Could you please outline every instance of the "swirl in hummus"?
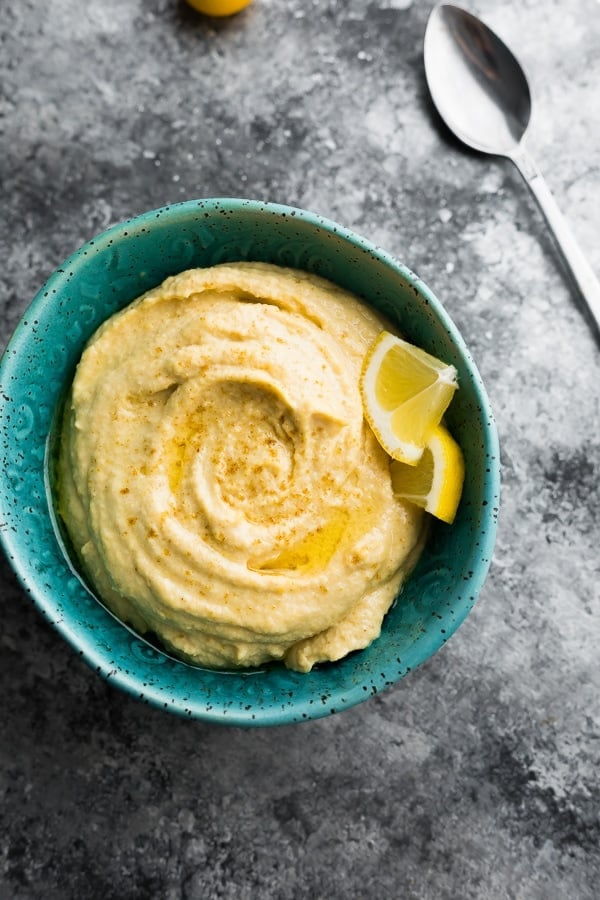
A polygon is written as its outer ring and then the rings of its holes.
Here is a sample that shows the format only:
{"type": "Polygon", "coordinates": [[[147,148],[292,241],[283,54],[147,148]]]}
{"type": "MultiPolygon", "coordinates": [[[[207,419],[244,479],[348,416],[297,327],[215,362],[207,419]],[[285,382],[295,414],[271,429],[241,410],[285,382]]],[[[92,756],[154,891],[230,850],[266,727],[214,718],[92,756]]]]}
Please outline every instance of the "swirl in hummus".
{"type": "Polygon", "coordinates": [[[385,326],[375,312],[352,295],[315,275],[262,263],[239,263],[189,270],[169,279],[105,322],[88,343],[78,366],[65,412],[59,464],[59,508],[84,571],[108,608],[138,631],[155,633],[169,650],[189,662],[210,667],[247,667],[278,659],[299,672],[366,646],[379,635],[383,618],[422,547],[423,512],[393,496],[388,457],[365,422],[359,390],[361,364],[368,347],[385,326]]]}

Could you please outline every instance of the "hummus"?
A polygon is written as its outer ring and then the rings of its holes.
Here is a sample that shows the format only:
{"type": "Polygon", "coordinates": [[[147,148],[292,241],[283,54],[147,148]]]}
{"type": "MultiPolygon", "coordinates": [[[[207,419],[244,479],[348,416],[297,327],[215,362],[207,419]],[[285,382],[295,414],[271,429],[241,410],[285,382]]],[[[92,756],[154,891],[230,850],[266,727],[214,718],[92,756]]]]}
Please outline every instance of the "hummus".
{"type": "Polygon", "coordinates": [[[153,632],[172,653],[194,664],[217,668],[254,666],[276,659],[303,673],[318,662],[338,659],[378,637],[382,621],[421,548],[423,512],[393,496],[388,458],[364,420],[358,382],[366,350],[385,325],[373,310],[331,283],[303,272],[260,263],[239,263],[186,271],[169,279],[105,322],[88,343],[78,366],[65,412],[58,471],[59,509],[86,575],[105,605],[140,633],[153,632]]]}

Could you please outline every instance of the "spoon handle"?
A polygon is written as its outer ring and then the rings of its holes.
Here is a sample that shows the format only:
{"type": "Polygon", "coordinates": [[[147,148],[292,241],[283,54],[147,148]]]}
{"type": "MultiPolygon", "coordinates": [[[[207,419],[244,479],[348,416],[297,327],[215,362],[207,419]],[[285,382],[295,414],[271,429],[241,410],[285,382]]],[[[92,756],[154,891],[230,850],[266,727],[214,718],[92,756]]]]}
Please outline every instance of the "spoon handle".
{"type": "Polygon", "coordinates": [[[517,167],[538,203],[550,229],[563,256],[571,275],[585,302],[600,339],[600,284],[576,240],[569,225],[560,210],[551,192],[533,159],[521,146],[510,158],[517,167]]]}

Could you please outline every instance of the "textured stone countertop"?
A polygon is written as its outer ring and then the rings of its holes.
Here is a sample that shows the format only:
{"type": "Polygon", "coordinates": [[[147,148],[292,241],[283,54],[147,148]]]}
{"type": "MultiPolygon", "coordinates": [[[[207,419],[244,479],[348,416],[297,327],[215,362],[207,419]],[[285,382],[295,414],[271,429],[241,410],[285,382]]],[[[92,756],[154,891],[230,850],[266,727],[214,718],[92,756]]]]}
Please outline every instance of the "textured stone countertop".
{"type": "MultiPolygon", "coordinates": [[[[278,898],[453,900],[593,900],[600,885],[600,352],[563,274],[541,216],[512,164],[468,153],[449,137],[432,111],[424,79],[421,42],[432,3],[412,0],[259,0],[227,22],[202,18],[176,0],[22,0],[1,5],[0,51],[0,290],[2,347],[43,281],[74,249],[110,224],[147,209],[195,196],[247,196],[309,208],[367,236],[412,267],[438,294],[466,338],[488,386],[502,441],[503,494],[497,547],[488,580],[473,612],[441,652],[395,687],[342,714],[302,725],[250,730],[210,726],[150,709],[99,679],[43,620],[2,561],[0,656],[0,894],[1,900],[278,898]]],[[[480,0],[471,7],[511,43],[531,78],[536,103],[529,145],[596,272],[600,275],[600,2],[594,0],[480,0]]]]}

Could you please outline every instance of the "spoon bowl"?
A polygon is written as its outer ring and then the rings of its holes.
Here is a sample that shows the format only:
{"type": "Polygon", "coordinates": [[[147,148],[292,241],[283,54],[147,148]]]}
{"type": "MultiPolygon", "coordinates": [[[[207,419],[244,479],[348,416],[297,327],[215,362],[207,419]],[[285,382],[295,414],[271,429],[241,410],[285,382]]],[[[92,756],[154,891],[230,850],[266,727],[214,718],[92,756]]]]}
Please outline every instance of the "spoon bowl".
{"type": "Polygon", "coordinates": [[[515,56],[497,35],[479,19],[462,8],[446,3],[439,3],[430,14],[424,40],[424,61],[426,78],[433,102],[446,125],[463,143],[478,151],[508,158],[516,165],[538,203],[560,251],[566,267],[581,295],[592,327],[600,339],[600,285],[534,161],[525,148],[524,142],[531,115],[532,105],[529,84],[522,68],[515,56]]]}
{"type": "Polygon", "coordinates": [[[531,113],[531,95],[527,79],[517,59],[496,35],[482,22],[471,14],[455,6],[442,4],[435,7],[429,20],[424,43],[425,70],[429,89],[435,104],[446,124],[464,143],[476,150],[486,153],[509,156],[517,150],[529,124],[531,113]]]}

